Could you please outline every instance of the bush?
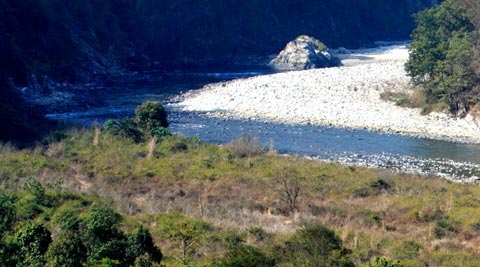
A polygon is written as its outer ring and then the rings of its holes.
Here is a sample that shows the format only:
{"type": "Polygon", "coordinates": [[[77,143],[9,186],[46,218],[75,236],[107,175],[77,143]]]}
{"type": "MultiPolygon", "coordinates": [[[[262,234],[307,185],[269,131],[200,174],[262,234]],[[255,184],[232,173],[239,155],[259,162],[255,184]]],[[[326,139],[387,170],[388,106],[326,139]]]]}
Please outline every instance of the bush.
{"type": "Polygon", "coordinates": [[[276,266],[275,260],[267,255],[261,250],[257,248],[251,246],[243,245],[237,245],[230,249],[227,253],[224,260],[215,266],[218,267],[265,267],[276,266]]]}
{"type": "Polygon", "coordinates": [[[286,243],[283,257],[283,261],[291,266],[339,267],[352,267],[354,266],[350,258],[350,251],[344,248],[343,248],[341,239],[331,230],[321,225],[316,225],[299,231],[290,239],[286,243]]]}
{"type": "Polygon", "coordinates": [[[264,150],[260,145],[257,138],[253,136],[249,135],[243,135],[239,137],[238,137],[233,140],[229,146],[232,151],[236,156],[241,158],[245,157],[249,157],[259,155],[264,153],[264,150]]]}
{"type": "Polygon", "coordinates": [[[450,235],[455,234],[459,231],[457,227],[459,223],[450,219],[446,218],[440,219],[442,220],[437,221],[433,230],[433,231],[435,238],[441,239],[442,238],[447,237],[450,235]]]}
{"type": "Polygon", "coordinates": [[[404,265],[400,264],[400,262],[396,260],[393,260],[381,257],[375,257],[371,262],[365,265],[365,267],[404,267],[404,265]]]}
{"type": "Polygon", "coordinates": [[[158,127],[154,129],[151,134],[158,141],[162,139],[167,136],[171,136],[171,133],[169,129],[164,127],[158,127]]]}
{"type": "Polygon", "coordinates": [[[20,225],[14,236],[14,243],[18,248],[17,255],[20,263],[16,266],[36,266],[41,267],[45,266],[45,260],[44,255],[47,251],[49,245],[52,241],[51,234],[43,225],[29,221],[20,225]]]}
{"type": "Polygon", "coordinates": [[[134,111],[136,115],[135,119],[138,125],[144,132],[149,134],[153,136],[155,131],[159,132],[159,128],[168,128],[167,114],[164,108],[161,103],[149,101],[145,102],[134,111]]]}
{"type": "Polygon", "coordinates": [[[113,119],[109,119],[104,123],[103,128],[104,131],[111,134],[115,136],[119,136],[125,138],[130,139],[137,143],[144,141],[144,136],[142,132],[138,128],[137,124],[133,120],[129,119],[121,120],[113,119]]]}
{"type": "Polygon", "coordinates": [[[2,192],[0,190],[0,236],[2,236],[4,232],[10,230],[15,222],[16,218],[16,213],[14,204],[15,200],[14,198],[6,195],[2,192]]]}
{"type": "Polygon", "coordinates": [[[60,266],[71,267],[82,267],[87,258],[87,250],[80,238],[78,234],[68,231],[62,231],[56,238],[49,247],[46,255],[47,259],[47,266],[56,267],[60,266]]]}
{"type": "Polygon", "coordinates": [[[129,236],[128,241],[128,245],[126,251],[127,258],[132,262],[141,261],[144,265],[148,262],[155,263],[160,263],[163,256],[160,250],[154,244],[153,239],[149,231],[143,227],[139,227],[129,236]]]}
{"type": "Polygon", "coordinates": [[[382,179],[376,179],[370,183],[370,187],[377,190],[381,191],[382,190],[387,190],[392,187],[391,186],[391,185],[382,179]]]}

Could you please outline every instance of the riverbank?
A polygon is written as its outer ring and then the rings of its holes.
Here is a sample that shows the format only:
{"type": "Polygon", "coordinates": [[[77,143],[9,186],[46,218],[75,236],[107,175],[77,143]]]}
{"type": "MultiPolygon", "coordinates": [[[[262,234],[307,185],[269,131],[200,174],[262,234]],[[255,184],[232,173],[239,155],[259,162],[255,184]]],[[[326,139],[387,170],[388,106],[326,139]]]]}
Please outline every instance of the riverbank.
{"type": "Polygon", "coordinates": [[[453,118],[446,114],[433,112],[428,115],[421,115],[421,109],[399,107],[395,103],[382,100],[380,96],[384,91],[410,93],[409,80],[404,70],[404,64],[408,57],[408,52],[405,45],[390,46],[339,55],[345,66],[331,68],[281,73],[261,76],[208,85],[199,90],[186,93],[181,102],[177,104],[181,110],[207,112],[210,116],[231,119],[241,119],[296,124],[306,124],[342,128],[359,129],[441,140],[469,143],[480,143],[480,128],[476,119],[469,115],[463,119],[453,118]]]}

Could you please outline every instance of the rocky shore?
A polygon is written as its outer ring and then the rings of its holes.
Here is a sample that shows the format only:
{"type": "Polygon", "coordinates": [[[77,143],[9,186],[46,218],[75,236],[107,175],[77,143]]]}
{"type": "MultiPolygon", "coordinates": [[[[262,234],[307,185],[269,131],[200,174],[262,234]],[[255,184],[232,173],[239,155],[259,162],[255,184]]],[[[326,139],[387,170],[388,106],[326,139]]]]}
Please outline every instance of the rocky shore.
{"type": "Polygon", "coordinates": [[[469,115],[463,119],[454,118],[444,113],[432,113],[423,116],[420,109],[398,107],[395,103],[383,100],[379,97],[384,91],[410,93],[409,80],[404,71],[404,64],[408,56],[405,45],[387,47],[358,51],[340,51],[342,55],[337,55],[345,66],[330,68],[280,73],[208,85],[198,91],[189,91],[177,105],[181,110],[207,112],[210,116],[298,124],[306,124],[356,129],[360,129],[442,140],[470,143],[480,143],[480,129],[478,120],[469,115]]]}

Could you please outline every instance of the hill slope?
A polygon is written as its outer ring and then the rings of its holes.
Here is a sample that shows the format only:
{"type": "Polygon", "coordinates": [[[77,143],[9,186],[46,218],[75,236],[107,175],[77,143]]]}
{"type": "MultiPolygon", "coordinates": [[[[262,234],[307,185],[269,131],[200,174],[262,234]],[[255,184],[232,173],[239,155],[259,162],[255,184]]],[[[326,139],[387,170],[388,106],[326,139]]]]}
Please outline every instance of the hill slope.
{"type": "Polygon", "coordinates": [[[308,34],[318,38],[330,46],[356,47],[370,44],[374,41],[408,39],[414,25],[411,17],[413,13],[435,4],[434,0],[382,1],[316,1],[308,0],[294,1],[278,0],[256,1],[252,0],[240,1],[214,1],[200,0],[196,1],[112,0],[103,1],[93,0],[66,2],[58,0],[35,1],[31,0],[1,0],[0,5],[0,42],[2,50],[0,70],[19,81],[24,80],[30,73],[47,74],[64,79],[89,79],[88,73],[109,73],[119,67],[145,65],[148,57],[162,66],[234,63],[246,58],[268,55],[279,52],[286,43],[301,34],[308,34]]]}

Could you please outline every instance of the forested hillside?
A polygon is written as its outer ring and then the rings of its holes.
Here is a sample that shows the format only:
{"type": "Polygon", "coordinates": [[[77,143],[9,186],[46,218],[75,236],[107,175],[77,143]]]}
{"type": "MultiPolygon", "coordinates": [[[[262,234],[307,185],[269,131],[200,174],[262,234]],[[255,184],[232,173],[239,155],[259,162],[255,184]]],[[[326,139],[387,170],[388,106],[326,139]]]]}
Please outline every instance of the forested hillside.
{"type": "Polygon", "coordinates": [[[276,53],[289,41],[301,34],[307,34],[318,38],[330,46],[356,47],[370,44],[374,41],[407,39],[414,25],[411,14],[434,4],[435,0],[381,1],[314,1],[310,0],[294,1],[277,0],[259,1],[247,0],[212,1],[202,0],[193,1],[113,0],[62,1],[58,0],[1,0],[0,5],[0,48],[2,52],[0,60],[0,70],[3,76],[12,76],[16,82],[23,82],[30,73],[45,74],[65,80],[85,80],[91,78],[90,74],[114,73],[117,68],[134,65],[145,67],[156,61],[158,67],[212,64],[249,63],[250,58],[276,53]]]}

